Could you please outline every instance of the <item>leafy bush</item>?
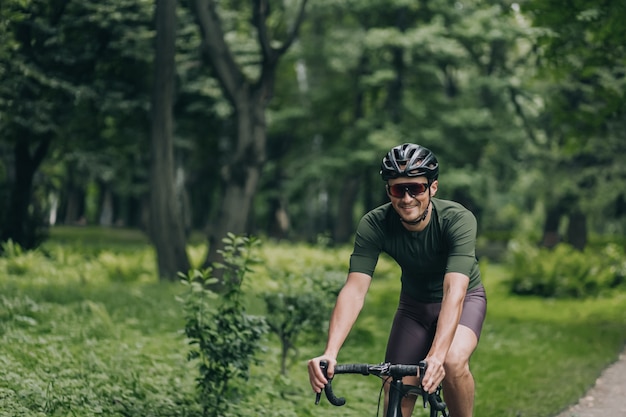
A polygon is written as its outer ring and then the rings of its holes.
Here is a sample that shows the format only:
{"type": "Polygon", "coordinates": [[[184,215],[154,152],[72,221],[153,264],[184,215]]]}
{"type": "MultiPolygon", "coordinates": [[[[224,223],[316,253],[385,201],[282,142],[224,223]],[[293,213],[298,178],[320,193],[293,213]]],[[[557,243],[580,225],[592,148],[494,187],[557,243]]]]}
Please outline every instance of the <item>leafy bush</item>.
{"type": "Polygon", "coordinates": [[[622,248],[614,244],[609,244],[598,249],[589,248],[581,252],[566,244],[560,244],[552,249],[542,248],[532,245],[513,241],[509,248],[509,261],[512,271],[510,283],[512,292],[521,295],[536,295],[544,297],[565,298],[569,297],[578,298],[590,296],[596,296],[626,283],[626,258],[622,248]]]}
{"type": "Polygon", "coordinates": [[[296,348],[298,339],[301,335],[307,335],[319,338],[325,332],[326,324],[335,300],[341,288],[343,281],[339,282],[336,274],[324,272],[302,275],[288,274],[277,271],[270,275],[279,277],[280,284],[277,290],[264,292],[262,296],[267,310],[267,321],[271,332],[277,336],[281,345],[281,374],[286,375],[288,356],[290,352],[297,354],[296,348]]]}
{"type": "Polygon", "coordinates": [[[255,361],[255,355],[260,348],[261,337],[266,331],[266,325],[263,318],[247,314],[242,299],[242,285],[246,273],[251,271],[250,266],[257,261],[253,254],[253,250],[259,243],[257,239],[230,235],[224,241],[226,245],[222,254],[225,262],[218,267],[225,269],[222,278],[223,293],[219,295],[207,288],[218,281],[212,274],[211,269],[190,271],[187,275],[182,275],[183,282],[189,289],[186,295],[181,298],[185,313],[185,333],[194,347],[188,354],[189,361],[197,361],[199,373],[197,384],[205,416],[218,417],[229,415],[240,415],[233,406],[244,393],[240,389],[240,382],[248,380],[251,366],[255,361]]]}

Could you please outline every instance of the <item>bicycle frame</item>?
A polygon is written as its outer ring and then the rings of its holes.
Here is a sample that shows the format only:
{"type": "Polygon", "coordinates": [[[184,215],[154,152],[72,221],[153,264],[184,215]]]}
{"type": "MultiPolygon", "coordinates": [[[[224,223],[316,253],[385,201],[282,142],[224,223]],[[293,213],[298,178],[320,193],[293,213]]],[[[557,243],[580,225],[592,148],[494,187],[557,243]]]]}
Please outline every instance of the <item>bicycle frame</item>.
{"type": "MultiPolygon", "coordinates": [[[[433,393],[424,392],[421,386],[423,376],[427,366],[427,362],[423,361],[418,365],[392,365],[388,363],[383,363],[375,365],[365,364],[355,364],[337,365],[335,368],[335,375],[340,374],[350,374],[373,375],[381,377],[390,377],[389,384],[390,384],[387,408],[386,417],[403,417],[401,409],[402,398],[409,394],[414,394],[423,398],[424,408],[430,405],[430,417],[438,417],[440,412],[443,417],[449,417],[446,409],[446,405],[442,400],[440,395],[441,391],[441,386],[433,393]],[[419,374],[420,378],[420,386],[405,385],[402,381],[403,376],[414,376],[419,374]]],[[[332,387],[332,380],[330,378],[323,391],[330,403],[336,406],[343,406],[346,402],[344,398],[335,396],[332,387]]],[[[321,361],[320,366],[325,376],[327,376],[327,362],[321,361]]],[[[315,404],[319,404],[321,393],[317,393],[315,404]]]]}
{"type": "Polygon", "coordinates": [[[402,412],[401,407],[402,399],[404,395],[404,385],[401,379],[392,378],[390,383],[387,412],[386,415],[388,417],[402,417],[402,412]]]}

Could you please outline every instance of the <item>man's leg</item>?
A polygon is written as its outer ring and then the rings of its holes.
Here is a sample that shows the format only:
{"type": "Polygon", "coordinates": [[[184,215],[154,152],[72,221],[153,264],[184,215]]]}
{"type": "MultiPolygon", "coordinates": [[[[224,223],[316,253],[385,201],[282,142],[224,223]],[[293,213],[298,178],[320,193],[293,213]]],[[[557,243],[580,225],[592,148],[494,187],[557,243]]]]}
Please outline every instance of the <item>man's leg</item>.
{"type": "Polygon", "coordinates": [[[474,380],[469,367],[469,360],[476,347],[478,342],[476,334],[469,328],[463,325],[459,325],[446,359],[444,366],[446,374],[443,384],[443,390],[444,398],[450,413],[450,417],[473,417],[474,395],[474,380]]]}
{"type": "MultiPolygon", "coordinates": [[[[439,308],[432,308],[433,304],[416,302],[401,294],[399,307],[395,315],[387,346],[385,361],[396,364],[416,364],[424,358],[433,340],[434,325],[426,326],[422,323],[436,323],[439,308]],[[421,320],[416,320],[417,316],[421,320]]],[[[411,398],[404,397],[402,401],[402,413],[404,417],[410,417],[416,400],[415,396],[411,398]]],[[[418,385],[418,377],[405,377],[402,381],[406,384],[418,385]]],[[[385,411],[387,406],[389,388],[389,384],[385,384],[385,411]]]]}

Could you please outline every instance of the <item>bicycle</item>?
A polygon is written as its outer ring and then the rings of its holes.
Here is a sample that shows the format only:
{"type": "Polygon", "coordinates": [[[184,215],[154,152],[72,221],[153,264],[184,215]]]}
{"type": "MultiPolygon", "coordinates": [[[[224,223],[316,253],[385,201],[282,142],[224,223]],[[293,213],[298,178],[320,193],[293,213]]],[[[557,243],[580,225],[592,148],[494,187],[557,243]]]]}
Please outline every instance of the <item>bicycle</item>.
{"type": "MultiPolygon", "coordinates": [[[[402,417],[401,406],[401,398],[410,395],[422,396],[424,407],[430,406],[430,417],[438,417],[440,412],[442,417],[449,417],[446,406],[441,397],[441,384],[434,393],[428,393],[422,389],[422,379],[428,364],[423,360],[417,365],[406,365],[385,363],[377,364],[344,364],[335,366],[335,375],[342,374],[350,374],[373,375],[385,380],[390,377],[390,386],[386,417],[402,417]],[[402,382],[402,378],[406,376],[414,376],[419,374],[419,386],[407,385],[402,382]]],[[[332,379],[329,379],[323,390],[330,403],[336,406],[343,406],[346,402],[345,398],[335,396],[332,387],[332,379]]],[[[323,361],[319,365],[327,378],[327,362],[323,361]]],[[[320,404],[321,392],[316,395],[315,405],[320,404]]]]}

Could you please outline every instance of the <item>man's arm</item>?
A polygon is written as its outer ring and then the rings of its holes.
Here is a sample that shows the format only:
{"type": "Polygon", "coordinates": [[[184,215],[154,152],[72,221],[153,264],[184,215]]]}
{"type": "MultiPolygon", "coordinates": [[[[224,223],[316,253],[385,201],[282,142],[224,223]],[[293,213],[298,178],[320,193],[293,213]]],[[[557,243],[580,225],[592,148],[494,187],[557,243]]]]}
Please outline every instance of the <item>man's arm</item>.
{"type": "Polygon", "coordinates": [[[423,384],[424,388],[429,392],[433,392],[445,376],[443,365],[453,340],[462,312],[464,299],[466,295],[469,282],[469,277],[463,274],[455,272],[450,272],[445,274],[444,278],[443,299],[435,336],[431,348],[427,356],[428,367],[423,384]]]}
{"type": "Polygon", "coordinates": [[[371,282],[371,277],[366,274],[356,272],[352,272],[348,274],[346,282],[339,294],[330,319],[327,344],[323,355],[309,360],[308,365],[308,369],[311,386],[315,392],[321,392],[327,380],[322,373],[319,366],[320,361],[324,360],[328,362],[328,375],[332,377],[338,353],[356,320],[364,304],[365,298],[371,282]]]}

